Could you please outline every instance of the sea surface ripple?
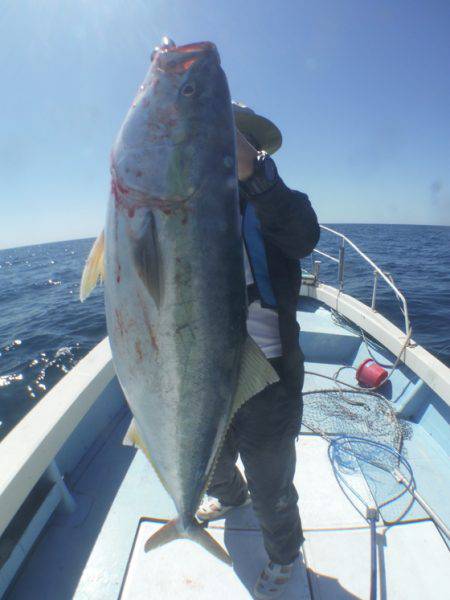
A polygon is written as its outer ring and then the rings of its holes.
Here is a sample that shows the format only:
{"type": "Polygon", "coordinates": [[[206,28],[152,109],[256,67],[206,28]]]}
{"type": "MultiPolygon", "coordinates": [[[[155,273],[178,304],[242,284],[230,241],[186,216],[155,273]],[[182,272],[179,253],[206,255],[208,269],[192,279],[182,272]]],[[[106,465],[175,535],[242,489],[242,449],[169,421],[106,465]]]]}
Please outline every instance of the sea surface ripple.
{"type": "MultiPolygon", "coordinates": [[[[0,422],[0,440],[30,410],[51,387],[106,335],[102,287],[98,287],[83,305],[78,300],[80,276],[93,239],[85,239],[23,247],[0,251],[0,422]]],[[[331,227],[347,235],[384,270],[391,273],[397,286],[407,297],[415,342],[422,345],[446,364],[450,364],[450,227],[383,225],[336,224],[331,227]]],[[[344,290],[368,304],[371,302],[373,276],[369,267],[347,247],[344,290]]],[[[377,309],[400,327],[404,319],[393,294],[385,284],[378,284],[377,309]]],[[[321,279],[333,285],[337,283],[337,265],[315,254],[314,259],[321,259],[321,279]]],[[[331,234],[324,232],[319,245],[319,249],[337,256],[338,244],[331,234]]],[[[311,268],[311,259],[304,259],[303,268],[311,268]]]]}

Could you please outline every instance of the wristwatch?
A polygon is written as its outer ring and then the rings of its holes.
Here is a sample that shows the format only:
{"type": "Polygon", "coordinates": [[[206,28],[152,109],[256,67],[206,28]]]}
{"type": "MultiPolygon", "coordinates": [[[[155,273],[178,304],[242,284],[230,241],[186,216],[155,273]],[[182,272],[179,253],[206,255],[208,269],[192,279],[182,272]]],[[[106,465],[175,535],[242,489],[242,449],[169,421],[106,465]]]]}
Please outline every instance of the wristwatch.
{"type": "Polygon", "coordinates": [[[240,182],[240,186],[247,195],[254,196],[261,194],[273,188],[279,180],[278,172],[274,162],[270,155],[261,150],[255,158],[254,165],[254,173],[247,179],[240,182]]]}

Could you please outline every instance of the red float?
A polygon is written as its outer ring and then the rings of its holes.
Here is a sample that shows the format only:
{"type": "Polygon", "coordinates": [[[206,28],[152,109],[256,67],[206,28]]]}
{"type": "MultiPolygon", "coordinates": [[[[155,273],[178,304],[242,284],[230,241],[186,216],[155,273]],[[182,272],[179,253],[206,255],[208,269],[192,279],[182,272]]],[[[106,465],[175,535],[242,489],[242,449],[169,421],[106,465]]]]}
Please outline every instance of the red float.
{"type": "Polygon", "coordinates": [[[371,358],[364,360],[358,368],[356,374],[356,378],[359,384],[369,387],[378,387],[388,378],[388,372],[375,361],[371,358]]]}

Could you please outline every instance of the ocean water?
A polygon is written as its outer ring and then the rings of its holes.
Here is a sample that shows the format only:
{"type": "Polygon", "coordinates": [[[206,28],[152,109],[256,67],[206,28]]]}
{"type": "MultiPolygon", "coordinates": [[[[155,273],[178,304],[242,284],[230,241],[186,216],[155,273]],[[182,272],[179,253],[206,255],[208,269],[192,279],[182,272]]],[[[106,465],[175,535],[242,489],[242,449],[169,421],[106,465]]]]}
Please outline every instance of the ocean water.
{"type": "Polygon", "coordinates": [[[6,434],[64,374],[74,366],[88,351],[106,335],[102,289],[95,290],[88,302],[81,304],[78,298],[80,276],[93,240],[78,240],[74,241],[37,245],[0,251],[0,422],[0,438],[6,434]]]}
{"type": "MultiPolygon", "coordinates": [[[[84,305],[78,301],[79,283],[84,262],[94,240],[82,240],[45,244],[0,251],[0,440],[37,403],[42,396],[98,342],[106,335],[102,287],[97,288],[84,305]]],[[[331,226],[348,236],[384,270],[392,274],[397,285],[407,298],[414,332],[412,337],[446,364],[450,366],[450,227],[342,224],[331,226]]],[[[367,303],[371,302],[373,276],[364,262],[347,248],[344,290],[367,303]]],[[[393,294],[384,283],[378,282],[377,310],[402,327],[403,318],[393,294]]],[[[337,284],[337,267],[321,257],[321,279],[333,285],[337,284]]],[[[325,231],[319,244],[319,249],[337,256],[338,246],[336,239],[325,231]]],[[[309,268],[312,261],[305,259],[302,266],[309,268]]]]}

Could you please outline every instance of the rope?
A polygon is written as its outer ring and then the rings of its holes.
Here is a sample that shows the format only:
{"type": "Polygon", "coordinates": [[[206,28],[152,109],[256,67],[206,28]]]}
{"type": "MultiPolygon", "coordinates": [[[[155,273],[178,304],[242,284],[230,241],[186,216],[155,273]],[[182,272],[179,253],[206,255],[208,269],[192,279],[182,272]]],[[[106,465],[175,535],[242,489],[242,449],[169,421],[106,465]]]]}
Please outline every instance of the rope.
{"type": "MultiPolygon", "coordinates": [[[[332,377],[324,375],[323,374],[311,371],[305,371],[305,374],[308,374],[318,376],[332,380],[341,385],[344,385],[351,389],[361,391],[363,390],[367,392],[377,390],[389,380],[397,368],[399,364],[412,335],[412,329],[411,327],[392,366],[387,378],[383,380],[380,384],[376,386],[363,388],[338,380],[337,377],[342,370],[347,368],[357,370],[352,366],[343,366],[338,369],[332,377]]],[[[365,342],[368,352],[372,359],[377,362],[371,352],[363,331],[360,329],[362,337],[365,342]]],[[[316,390],[317,394],[323,390],[316,390]]],[[[336,311],[332,310],[332,313],[340,314],[335,312],[336,311]]],[[[345,318],[340,316],[343,320],[345,318]]]]}
{"type": "MultiPolygon", "coordinates": [[[[318,423],[324,423],[325,428],[331,417],[331,426],[337,414],[340,423],[339,429],[352,429],[365,427],[373,437],[380,432],[369,427],[374,423],[369,420],[374,417],[383,426],[383,422],[390,425],[386,429],[391,435],[388,441],[397,442],[399,451],[402,447],[403,433],[391,403],[376,391],[391,378],[401,361],[412,334],[412,328],[410,328],[394,362],[388,365],[379,363],[373,354],[363,329],[359,328],[359,333],[365,345],[370,358],[385,368],[390,370],[387,376],[379,385],[365,388],[342,381],[338,376],[346,369],[358,370],[353,366],[348,365],[340,366],[332,376],[305,370],[305,374],[319,377],[333,382],[336,387],[318,389],[303,393],[303,395],[319,395],[318,405],[322,410],[322,415],[316,414],[317,404],[311,404],[310,423],[303,422],[306,427],[329,442],[328,454],[336,480],[343,492],[357,511],[369,522],[371,534],[371,600],[375,600],[377,592],[376,522],[380,509],[392,504],[406,493],[410,492],[413,503],[415,484],[412,469],[409,463],[396,449],[371,439],[346,435],[332,437],[318,427],[318,423]],[[375,506],[375,511],[349,483],[338,469],[339,457],[343,465],[343,451],[354,458],[353,471],[356,466],[365,481],[375,506]],[[400,464],[406,471],[408,476],[404,478],[404,487],[394,494],[390,492],[388,497],[375,498],[380,495],[375,483],[370,480],[370,468],[380,468],[397,481],[400,464]],[[370,416],[366,417],[357,410],[340,415],[335,396],[336,392],[340,394],[340,400],[357,407],[366,407],[370,416]],[[352,394],[373,396],[384,410],[383,417],[373,403],[351,399],[352,394]],[[366,509],[366,515],[362,512],[355,502],[356,497],[366,509]],[[375,448],[378,452],[371,456],[369,452],[363,453],[364,448],[368,449],[375,448]],[[356,425],[352,419],[361,419],[356,425]],[[359,443],[361,452],[356,451],[359,443]],[[394,468],[390,463],[394,459],[394,468]]],[[[342,326],[348,329],[355,330],[344,317],[332,309],[332,316],[342,326]]],[[[391,525],[401,520],[410,506],[397,517],[391,525]]]]}
{"type": "MultiPolygon", "coordinates": [[[[370,390],[375,390],[388,381],[396,369],[407,346],[408,345],[412,335],[412,329],[411,326],[393,365],[388,365],[380,363],[378,361],[374,356],[371,350],[365,334],[361,327],[357,327],[336,310],[335,309],[331,309],[332,318],[341,326],[346,329],[360,334],[364,342],[369,355],[379,365],[385,368],[392,368],[387,378],[381,382],[378,386],[363,389],[370,390]]],[[[341,367],[335,375],[336,375],[345,367],[341,367]]],[[[355,367],[346,367],[350,369],[355,367]]],[[[371,343],[375,345],[375,341],[371,343]]],[[[381,348],[377,343],[376,345],[381,348]]]]}

